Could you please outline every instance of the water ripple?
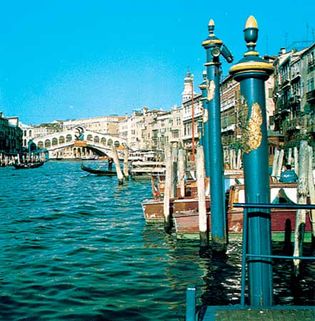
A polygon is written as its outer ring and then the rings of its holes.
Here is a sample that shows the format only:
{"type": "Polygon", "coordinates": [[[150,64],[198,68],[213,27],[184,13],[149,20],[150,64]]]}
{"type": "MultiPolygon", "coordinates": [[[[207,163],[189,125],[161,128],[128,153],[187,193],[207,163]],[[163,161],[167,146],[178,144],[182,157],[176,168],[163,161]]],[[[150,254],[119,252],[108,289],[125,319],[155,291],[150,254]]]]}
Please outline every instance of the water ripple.
{"type": "MultiPolygon", "coordinates": [[[[187,285],[196,284],[199,289],[199,303],[224,304],[240,303],[240,243],[231,243],[228,250],[229,257],[223,259],[199,256],[199,249],[196,243],[176,240],[173,235],[165,235],[162,228],[145,226],[140,201],[150,197],[150,185],[132,181],[123,186],[118,186],[116,178],[97,177],[83,173],[76,162],[49,162],[35,171],[16,171],[10,168],[0,168],[1,191],[0,200],[0,240],[2,247],[0,254],[0,320],[23,320],[40,321],[71,320],[77,321],[114,320],[158,321],[163,320],[183,320],[185,295],[187,285]]],[[[297,295],[306,305],[313,300],[309,286],[302,282],[301,289],[288,289],[289,267],[285,266],[275,271],[277,285],[275,292],[277,302],[288,304],[296,302],[297,295]]],[[[314,269],[306,266],[307,275],[313,275],[314,269]]]]}

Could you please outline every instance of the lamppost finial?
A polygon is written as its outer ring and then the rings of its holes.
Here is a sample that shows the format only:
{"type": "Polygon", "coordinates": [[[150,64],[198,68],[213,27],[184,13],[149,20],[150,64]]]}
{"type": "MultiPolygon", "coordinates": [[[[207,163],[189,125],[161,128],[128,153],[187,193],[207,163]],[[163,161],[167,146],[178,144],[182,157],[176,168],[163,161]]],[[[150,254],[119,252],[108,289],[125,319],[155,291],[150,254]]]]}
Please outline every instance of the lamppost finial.
{"type": "Polygon", "coordinates": [[[256,20],[254,16],[250,16],[247,20],[245,25],[244,34],[244,39],[245,39],[248,50],[244,55],[246,56],[250,55],[254,56],[258,56],[259,54],[255,49],[257,40],[258,38],[258,25],[256,20]]]}

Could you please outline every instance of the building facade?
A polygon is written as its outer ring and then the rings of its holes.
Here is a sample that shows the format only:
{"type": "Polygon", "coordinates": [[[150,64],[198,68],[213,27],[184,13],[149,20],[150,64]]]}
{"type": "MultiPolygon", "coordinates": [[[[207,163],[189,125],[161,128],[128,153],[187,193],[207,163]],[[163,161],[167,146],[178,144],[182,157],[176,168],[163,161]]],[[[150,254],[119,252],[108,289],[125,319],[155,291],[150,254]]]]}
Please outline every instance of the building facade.
{"type": "Polygon", "coordinates": [[[301,139],[306,139],[314,146],[315,132],[315,42],[314,44],[300,51],[293,50],[289,52],[282,50],[274,63],[275,69],[274,101],[276,105],[274,117],[274,122],[275,130],[279,131],[284,137],[284,142],[285,146],[290,147],[298,146],[301,139]]]}
{"type": "Polygon", "coordinates": [[[0,113],[0,151],[1,157],[5,155],[14,156],[22,152],[22,136],[23,134],[21,129],[19,126],[19,121],[18,117],[5,117],[1,111],[0,113]]]}

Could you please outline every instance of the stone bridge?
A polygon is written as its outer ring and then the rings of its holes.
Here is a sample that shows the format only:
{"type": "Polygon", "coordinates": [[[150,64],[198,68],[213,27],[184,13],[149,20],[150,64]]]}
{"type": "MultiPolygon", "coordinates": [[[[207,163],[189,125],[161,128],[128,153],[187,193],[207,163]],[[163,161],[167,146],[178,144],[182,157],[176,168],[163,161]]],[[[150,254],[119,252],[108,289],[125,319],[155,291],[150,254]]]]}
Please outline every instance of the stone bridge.
{"type": "Polygon", "coordinates": [[[81,127],[78,127],[73,129],[52,134],[32,139],[32,144],[35,144],[37,148],[47,150],[49,154],[49,158],[88,158],[93,155],[106,156],[112,157],[112,147],[115,146],[120,157],[122,157],[122,150],[127,147],[126,140],[106,134],[99,133],[87,130],[81,127]]]}

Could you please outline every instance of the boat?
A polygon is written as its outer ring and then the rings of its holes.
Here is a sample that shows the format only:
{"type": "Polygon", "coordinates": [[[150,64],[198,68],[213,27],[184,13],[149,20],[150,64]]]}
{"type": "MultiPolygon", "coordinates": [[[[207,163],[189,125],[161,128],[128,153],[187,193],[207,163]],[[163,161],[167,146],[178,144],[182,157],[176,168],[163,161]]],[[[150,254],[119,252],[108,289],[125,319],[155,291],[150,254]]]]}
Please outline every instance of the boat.
{"type": "MultiPolygon", "coordinates": [[[[185,196],[182,198],[176,197],[170,200],[170,211],[177,238],[199,238],[198,194],[196,182],[188,179],[185,183],[185,196]]],[[[242,173],[238,173],[225,172],[225,188],[227,200],[226,220],[228,233],[230,237],[237,237],[242,234],[243,226],[243,212],[242,208],[234,207],[234,203],[245,203],[245,185],[243,183],[242,173]]],[[[164,206],[163,196],[164,192],[164,180],[159,177],[152,176],[152,199],[144,200],[142,203],[143,212],[146,223],[164,223],[164,218],[163,210],[164,206]]],[[[297,183],[282,183],[278,182],[270,184],[270,199],[273,204],[293,204],[297,203],[297,183]]],[[[279,235],[283,234],[287,229],[289,223],[292,230],[295,228],[295,220],[296,210],[275,208],[271,210],[271,224],[272,232],[279,235]]],[[[208,194],[206,198],[206,208],[208,215],[208,226],[210,226],[211,208],[211,202],[208,194]]],[[[310,231],[311,227],[309,217],[306,221],[306,231],[310,231]]],[[[205,185],[210,184],[206,178],[205,185]]],[[[177,196],[179,191],[177,187],[177,196]]]]}
{"type": "Polygon", "coordinates": [[[153,151],[137,151],[130,154],[128,159],[130,163],[129,174],[134,179],[150,179],[152,175],[165,175],[165,163],[159,160],[157,154],[153,151]]]}
{"type": "MultiPolygon", "coordinates": [[[[228,199],[228,203],[226,216],[227,224],[227,231],[229,235],[229,238],[236,238],[242,236],[243,226],[243,209],[238,207],[234,207],[235,203],[245,203],[245,186],[242,184],[237,184],[230,187],[228,199]]],[[[199,238],[199,219],[197,205],[193,209],[189,208],[177,211],[173,211],[173,220],[177,238],[199,238]]],[[[287,230],[294,231],[295,225],[296,209],[285,209],[273,208],[271,211],[271,229],[273,235],[283,235],[287,230]]],[[[297,183],[270,183],[270,196],[272,204],[296,204],[297,200],[297,183]]],[[[305,231],[311,231],[311,225],[310,218],[307,216],[305,224],[305,231]]],[[[208,225],[210,229],[211,221],[211,209],[207,207],[208,225]]]]}
{"type": "Polygon", "coordinates": [[[19,163],[13,164],[14,168],[17,169],[31,169],[40,167],[45,163],[42,161],[37,161],[39,162],[35,162],[19,163]]]}
{"type": "Polygon", "coordinates": [[[99,169],[97,169],[91,168],[82,164],[81,163],[81,168],[82,170],[87,172],[93,174],[101,176],[116,176],[116,172],[114,171],[99,169]]]}

